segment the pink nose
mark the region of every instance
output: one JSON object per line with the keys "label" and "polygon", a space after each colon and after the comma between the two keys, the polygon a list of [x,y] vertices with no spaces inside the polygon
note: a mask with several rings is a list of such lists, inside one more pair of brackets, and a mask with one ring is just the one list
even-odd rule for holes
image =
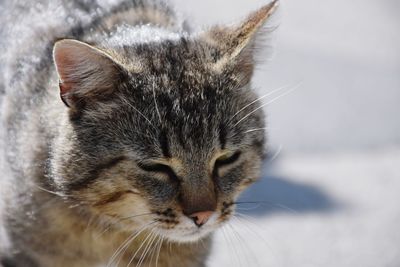
{"label": "pink nose", "polygon": [[206,223],[209,219],[213,213],[213,211],[200,211],[202,212],[197,212],[190,215],[188,216],[193,219],[194,223],[199,227],[200,227]]}

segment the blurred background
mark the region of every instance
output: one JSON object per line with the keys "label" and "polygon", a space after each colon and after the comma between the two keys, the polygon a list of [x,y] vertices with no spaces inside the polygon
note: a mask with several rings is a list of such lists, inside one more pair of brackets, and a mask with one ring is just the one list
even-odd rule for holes
{"label": "blurred background", "polygon": [[[268,116],[269,158],[265,163],[262,179],[242,196],[241,202],[255,202],[239,204],[237,218],[218,233],[214,251],[209,263],[210,267],[232,266],[291,267],[331,266],[400,267],[400,55],[400,1],[396,0],[330,0],[326,1],[310,0],[282,0],[279,10],[266,27],[267,34],[273,27],[280,26],[272,33],[267,35],[265,42],[266,49],[258,57],[266,62],[259,65],[253,82],[261,96],[280,87],[279,92],[263,99]],[[201,0],[174,0],[178,10],[187,16],[192,23],[205,26],[217,23],[233,22],[245,17],[247,13],[265,4],[269,0]]]}

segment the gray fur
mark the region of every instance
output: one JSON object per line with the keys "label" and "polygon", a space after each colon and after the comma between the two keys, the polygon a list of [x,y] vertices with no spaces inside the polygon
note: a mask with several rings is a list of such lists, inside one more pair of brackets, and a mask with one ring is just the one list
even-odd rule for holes
{"label": "gray fur", "polygon": [[[72,1],[36,1],[34,7],[30,3],[5,1],[2,6],[14,12],[0,12],[9,23],[17,18],[19,22],[0,32],[3,36],[0,86],[1,100],[0,157],[0,265],[11,266],[95,266],[107,264],[115,251],[133,232],[156,221],[156,228],[144,231],[119,255],[121,266],[140,261],[141,250],[135,258],[130,258],[143,242],[149,245],[153,233],[160,238],[159,267],[203,267],[209,250],[211,232],[232,215],[235,199],[244,188],[258,178],[264,143],[264,132],[250,130],[265,127],[261,109],[247,116],[259,103],[243,108],[257,98],[250,86],[253,64],[253,34],[272,12],[274,3],[251,15],[245,23],[233,27],[220,27],[201,33],[191,33],[188,28],[165,3],[156,1],[124,1],[108,5],[106,1],[76,0]],[[215,209],[215,223],[211,226],[205,225],[188,239],[181,234],[192,226],[186,214]],[[237,160],[213,170],[218,154],[241,151]],[[168,165],[175,173],[146,171],[146,166],[155,162]],[[72,62],[71,51],[78,51],[88,49]],[[151,213],[126,220],[126,216],[144,212]],[[154,261],[146,257],[144,266],[154,266]],[[172,256],[168,253],[167,240],[172,242]],[[65,38],[79,40],[88,44],[67,40],[56,42]],[[43,16],[49,16],[46,23],[39,22]]]}

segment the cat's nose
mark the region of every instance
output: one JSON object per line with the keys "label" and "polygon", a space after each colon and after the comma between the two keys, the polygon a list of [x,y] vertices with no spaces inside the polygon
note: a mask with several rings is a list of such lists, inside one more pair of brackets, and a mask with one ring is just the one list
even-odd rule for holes
{"label": "cat's nose", "polygon": [[193,219],[194,223],[199,227],[200,227],[206,223],[212,215],[213,213],[213,211],[199,211],[201,212],[196,212],[188,216]]}

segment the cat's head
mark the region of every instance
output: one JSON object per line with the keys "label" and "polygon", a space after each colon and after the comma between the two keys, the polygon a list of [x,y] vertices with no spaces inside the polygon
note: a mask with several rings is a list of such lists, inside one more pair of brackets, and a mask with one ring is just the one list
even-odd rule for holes
{"label": "cat's head", "polygon": [[56,43],[54,50],[54,59],[60,79],[60,93],[68,111],[55,143],[51,165],[55,187],[71,201],[75,202],[95,216],[102,222],[127,231],[143,227],[176,241],[194,241],[205,236],[228,220],[233,214],[235,201],[239,193],[258,178],[264,147],[264,133],[256,129],[264,128],[263,112],[255,94],[249,85],[254,65],[253,52],[256,33],[277,6],[275,2],[253,13],[240,25],[228,27],[215,27],[206,32],[153,42],[125,44],[114,46],[91,45],[74,40],[63,40]]}

